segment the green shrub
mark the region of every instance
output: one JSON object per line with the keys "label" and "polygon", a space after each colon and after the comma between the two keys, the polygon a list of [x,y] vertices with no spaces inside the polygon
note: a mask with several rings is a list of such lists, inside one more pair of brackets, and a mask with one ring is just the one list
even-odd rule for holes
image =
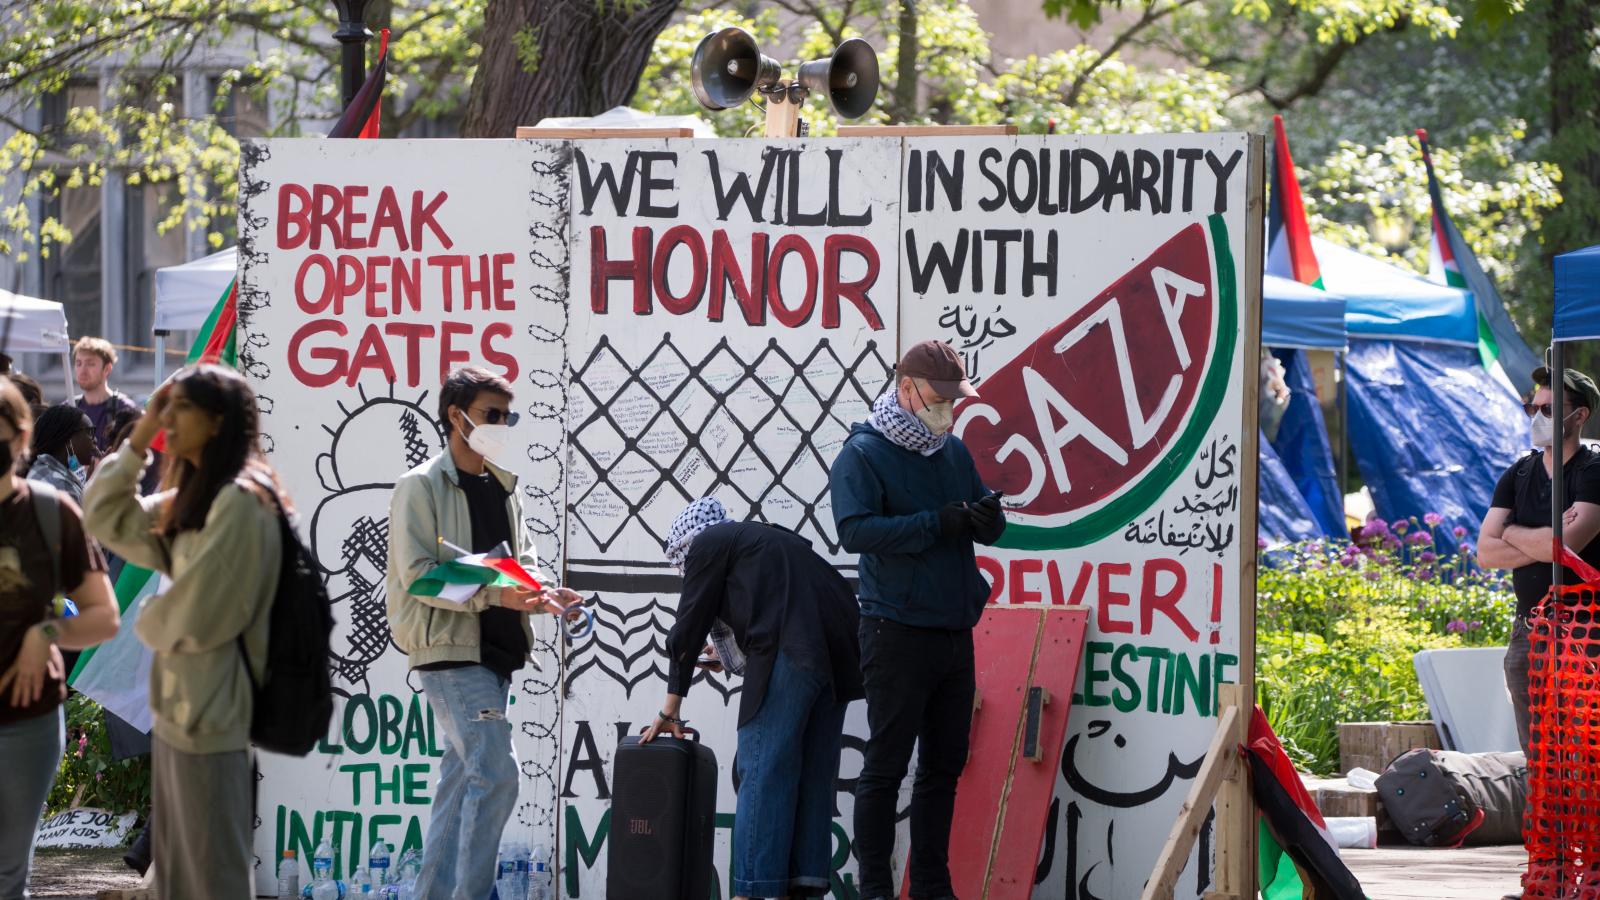
{"label": "green shrub", "polygon": [[1516,604],[1503,574],[1477,572],[1470,548],[1456,534],[1448,556],[1435,549],[1441,537],[1431,515],[1426,522],[1372,523],[1350,542],[1311,541],[1264,553],[1257,581],[1257,698],[1295,765],[1319,775],[1338,771],[1338,723],[1430,718],[1413,665],[1414,653],[1427,649],[1504,644]]}
{"label": "green shrub", "polygon": [[48,813],[53,814],[75,806],[102,808],[115,813],[134,812],[145,815],[150,805],[150,776],[149,755],[113,762],[102,708],[84,695],[74,692],[66,702],[66,740],[65,751],[47,802]]}

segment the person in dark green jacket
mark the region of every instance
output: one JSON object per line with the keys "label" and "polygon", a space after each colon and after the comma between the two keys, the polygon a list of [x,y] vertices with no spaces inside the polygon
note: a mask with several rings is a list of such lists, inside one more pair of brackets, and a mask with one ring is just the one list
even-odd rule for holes
{"label": "person in dark green jacket", "polygon": [[972,635],[990,591],[975,562],[974,543],[993,544],[1006,528],[999,495],[987,491],[965,446],[951,432],[955,400],[976,395],[957,352],[941,341],[925,341],[910,348],[897,365],[895,384],[874,402],[869,422],[855,424],[830,473],[832,505],[843,549],[860,554],[861,651],[870,734],[856,790],[855,827],[862,900],[896,896],[891,870],[897,796],[915,743],[921,741],[911,812],[910,895],[917,900],[953,898],[947,860],[956,783],[966,762],[975,682]]}

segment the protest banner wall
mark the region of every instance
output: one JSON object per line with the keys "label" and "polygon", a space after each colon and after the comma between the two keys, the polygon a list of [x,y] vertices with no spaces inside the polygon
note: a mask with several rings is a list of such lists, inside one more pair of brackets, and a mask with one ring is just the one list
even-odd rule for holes
{"label": "protest banner wall", "polygon": [[[932,337],[948,341],[962,353],[981,396],[957,406],[955,432],[966,442],[989,489],[1005,491],[1009,525],[1000,547],[980,549],[979,561],[997,603],[1094,606],[1039,880],[1040,897],[1137,897],[1215,730],[1216,685],[1240,677],[1240,563],[1255,552],[1240,516],[1255,496],[1245,456],[1245,378],[1253,369],[1247,300],[1246,239],[1261,218],[1244,135],[1162,136],[927,138],[907,140],[902,193],[901,346]],[[1210,822],[1196,851],[1209,864],[1186,871],[1179,895],[1196,896],[1209,884]]]}
{"label": "protest banner wall", "polygon": [[[712,493],[734,515],[792,527],[854,580],[857,558],[838,547],[826,474],[848,431],[888,383],[899,350],[934,336],[961,350],[984,397],[957,406],[957,427],[990,487],[1005,491],[1012,524],[1000,546],[979,552],[994,604],[1088,604],[1094,610],[1037,879],[1037,897],[1133,897],[1144,883],[1215,726],[1216,686],[1249,672],[1248,567],[1253,561],[1254,308],[1259,296],[1260,148],[1247,135],[719,140],[264,142],[248,144],[241,179],[243,366],[262,394],[273,457],[301,509],[336,603],[335,668],[343,694],[332,735],[312,758],[264,760],[257,851],[263,861],[332,833],[363,856],[375,834],[405,848],[421,840],[436,774],[437,734],[383,620],[384,527],[394,477],[441,447],[434,402],[441,371],[469,361],[509,372],[524,413],[516,470],[545,561],[591,602],[598,623],[594,637],[535,649],[545,674],[523,670],[512,693],[525,786],[508,838],[558,844],[562,896],[604,897],[613,748],[650,721],[664,696],[664,639],[674,619],[679,578],[661,553],[667,526],[689,500]],[[721,765],[717,855],[719,896],[727,896],[738,678],[702,673],[683,708]],[[848,715],[836,805],[833,897],[855,898],[851,797],[866,738],[864,703]],[[1199,897],[1209,883],[1214,831],[1208,826],[1177,896]]]}
{"label": "protest banner wall", "polygon": [[[274,863],[287,848],[306,860],[325,834],[339,846],[338,877],[347,877],[380,838],[402,852],[421,844],[437,779],[442,734],[388,630],[385,606],[389,499],[398,476],[444,449],[436,402],[443,373],[462,364],[481,364],[512,382],[524,420],[505,465],[516,474],[545,571],[559,572],[562,555],[561,447],[563,443],[568,145],[558,142],[256,141],[244,147],[240,178],[241,366],[261,396],[266,447],[301,515],[301,529],[326,574],[336,620],[331,659],[338,698],[330,735],[305,760],[262,754],[256,846],[258,892],[271,893]],[[506,835],[530,842],[553,839],[554,769],[558,741],[555,691],[559,663],[546,617],[534,653],[545,669],[518,672],[509,713],[524,775],[521,798]]]}
{"label": "protest banner wall", "polygon": [[[577,644],[566,661],[562,776],[564,885],[568,896],[604,896],[611,760],[619,738],[650,723],[665,696],[664,639],[674,620],[679,579],[662,552],[666,529],[689,501],[712,493],[738,518],[768,521],[793,529],[853,578],[856,560],[840,551],[829,500],[828,468],[853,423],[864,418],[895,360],[898,141],[578,141],[572,176],[572,353],[568,569],[571,585],[592,599],[600,624],[597,640]],[[728,844],[735,803],[733,771],[739,678],[702,674],[683,706],[719,762],[718,880],[729,886]],[[853,800],[847,777],[840,781],[835,836],[837,878],[853,877],[848,835]],[[858,705],[849,719],[845,770],[858,769],[865,731],[864,709]]]}

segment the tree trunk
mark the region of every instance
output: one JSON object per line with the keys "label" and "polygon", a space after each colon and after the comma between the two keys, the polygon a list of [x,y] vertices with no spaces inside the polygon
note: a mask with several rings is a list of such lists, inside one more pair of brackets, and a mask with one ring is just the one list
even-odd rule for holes
{"label": "tree trunk", "polygon": [[1591,0],[1550,0],[1547,37],[1550,57],[1550,102],[1551,154],[1562,169],[1563,204],[1555,210],[1556,228],[1553,237],[1562,243],[1547,247],[1557,254],[1600,240],[1600,65],[1597,61],[1595,31],[1600,19]]}
{"label": "tree trunk", "polygon": [[918,55],[918,33],[919,23],[915,0],[901,0],[897,24],[899,43],[897,57],[897,78],[891,100],[891,119],[896,122],[908,122],[916,117],[917,108],[918,78],[916,66]]}
{"label": "tree trunk", "polygon": [[461,135],[468,138],[500,138],[513,136],[517,126],[533,125],[545,117],[594,115],[630,101],[655,40],[679,4],[674,0],[490,0],[485,16],[481,59],[471,87]]}

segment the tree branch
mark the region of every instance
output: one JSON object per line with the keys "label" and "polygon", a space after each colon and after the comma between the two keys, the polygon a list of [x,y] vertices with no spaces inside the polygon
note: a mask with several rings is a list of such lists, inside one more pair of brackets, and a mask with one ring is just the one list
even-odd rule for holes
{"label": "tree branch", "polygon": [[1150,0],[1139,18],[1115,37],[1105,51],[1073,79],[1064,95],[1064,106],[1074,106],[1093,73],[1144,30],[1179,9],[1197,2],[1197,0],[1179,0],[1167,6],[1162,7],[1159,0]]}

